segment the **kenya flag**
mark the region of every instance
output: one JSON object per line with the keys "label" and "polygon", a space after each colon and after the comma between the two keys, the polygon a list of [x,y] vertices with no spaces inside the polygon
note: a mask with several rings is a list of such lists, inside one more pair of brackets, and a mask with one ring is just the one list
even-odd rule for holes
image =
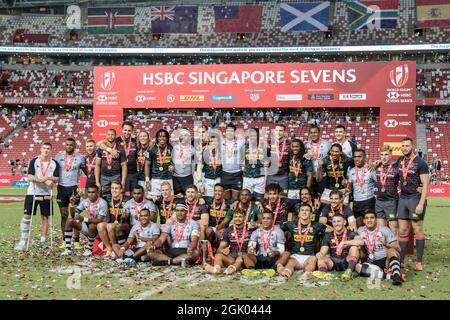
{"label": "kenya flag", "polygon": [[89,33],[98,34],[124,34],[133,33],[134,29],[134,23],[135,7],[119,7],[117,8],[88,8],[88,29]]}

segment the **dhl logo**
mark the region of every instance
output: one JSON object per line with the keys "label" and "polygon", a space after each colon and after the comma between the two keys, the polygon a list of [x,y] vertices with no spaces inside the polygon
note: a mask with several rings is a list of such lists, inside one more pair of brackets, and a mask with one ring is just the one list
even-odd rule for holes
{"label": "dhl logo", "polygon": [[180,97],[180,101],[183,102],[200,102],[205,101],[205,96],[203,95],[181,95]]}
{"label": "dhl logo", "polygon": [[403,154],[402,155],[401,144],[402,146],[401,142],[385,142],[384,145],[389,145],[392,149],[393,150],[392,155],[395,156],[402,156]]}

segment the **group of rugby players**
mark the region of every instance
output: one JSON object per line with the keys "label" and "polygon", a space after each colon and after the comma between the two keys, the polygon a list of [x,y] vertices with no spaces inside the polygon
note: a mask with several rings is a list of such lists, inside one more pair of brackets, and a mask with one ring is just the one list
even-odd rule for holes
{"label": "group of rugby players", "polygon": [[[64,257],[81,250],[80,233],[88,238],[82,256],[91,256],[96,238],[103,243],[104,257],[127,263],[146,260],[154,265],[193,265],[200,262],[209,274],[241,272],[250,275],[261,271],[271,275],[277,273],[288,278],[297,270],[304,270],[302,278],[316,277],[325,279],[333,276],[328,271],[343,271],[340,279],[349,280],[355,271],[362,276],[370,276],[375,270],[398,286],[403,282],[400,271],[407,253],[409,229],[413,227],[417,254],[415,269],[421,271],[425,240],[423,228],[429,177],[427,163],[414,153],[414,140],[405,137],[402,142],[402,156],[393,163],[391,146],[385,145],[381,148],[379,160],[368,162],[365,152],[347,139],[345,127],[339,124],[335,129],[336,143],[322,139],[319,127],[311,126],[307,143],[297,138],[289,140],[285,125],[277,124],[271,136],[257,128],[246,130],[246,136],[231,123],[226,126],[224,138],[218,130],[202,126],[192,139],[189,129],[178,130],[171,135],[164,129],[158,131],[154,140],[143,130],[134,137],[134,124],[124,121],[120,137],[113,128],[107,131],[106,139],[101,141],[86,140],[86,156],[76,153],[76,142],[72,137],[65,140],[65,150],[50,158],[52,144],[42,143],[40,155],[30,161],[28,171],[29,186],[20,227],[21,239],[15,248],[22,251],[28,248],[32,216],[40,206],[42,217],[40,246],[45,248],[51,208],[52,184],[58,183],[57,203],[60,207]],[[79,179],[82,172],[87,176],[86,188],[79,188]]]}

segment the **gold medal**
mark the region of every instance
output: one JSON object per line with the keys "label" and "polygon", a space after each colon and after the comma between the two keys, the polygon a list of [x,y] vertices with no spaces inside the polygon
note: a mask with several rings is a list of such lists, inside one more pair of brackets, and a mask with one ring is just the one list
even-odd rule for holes
{"label": "gold medal", "polygon": [[158,168],[160,169],[158,170],[163,171],[163,167],[162,166]]}
{"label": "gold medal", "polygon": [[304,252],[305,250],[305,248],[304,247],[300,247],[299,251],[300,249],[300,252]]}
{"label": "gold medal", "polygon": [[335,188],[339,188],[340,184],[338,183],[336,183],[335,186]]}
{"label": "gold medal", "polygon": [[255,169],[256,167],[255,163],[254,165],[253,163],[252,168]]}
{"label": "gold medal", "polygon": [[112,169],[112,166],[107,166],[107,169],[110,170]]}
{"label": "gold medal", "polygon": [[385,187],[381,188],[381,192],[385,192],[387,190],[384,188]]}
{"label": "gold medal", "polygon": [[403,184],[405,187],[407,185],[407,181],[404,181]]}

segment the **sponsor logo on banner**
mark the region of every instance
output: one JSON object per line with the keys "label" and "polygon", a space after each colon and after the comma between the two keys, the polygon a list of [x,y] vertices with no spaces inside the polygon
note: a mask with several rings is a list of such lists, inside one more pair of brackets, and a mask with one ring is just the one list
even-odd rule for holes
{"label": "sponsor logo on banner", "polygon": [[250,100],[252,100],[254,102],[258,101],[260,98],[260,94],[254,93],[255,94],[250,94]]}
{"label": "sponsor logo on banner", "polygon": [[205,96],[203,95],[181,95],[180,97],[180,101],[183,102],[200,102],[205,101]]}
{"label": "sponsor logo on banner", "polygon": [[116,79],[116,75],[114,71],[107,71],[100,75],[100,85],[102,89],[106,91],[110,91],[114,86]]}
{"label": "sponsor logo on banner", "polygon": [[395,99],[399,98],[400,94],[397,92],[389,92],[387,95],[388,98],[391,99]]}
{"label": "sponsor logo on banner", "polygon": [[4,178],[0,177],[0,186],[11,186],[12,180],[11,178]]}
{"label": "sponsor logo on banner", "polygon": [[384,125],[389,128],[393,128],[397,127],[399,123],[398,122],[397,120],[393,119],[389,119],[384,122]]}
{"label": "sponsor logo on banner", "polygon": [[27,187],[29,186],[29,182],[25,181],[15,181],[12,183],[12,187]]}
{"label": "sponsor logo on banner", "polygon": [[137,95],[135,98],[135,99],[138,103],[145,102],[146,98],[144,95]]}
{"label": "sponsor logo on banner", "polygon": [[410,121],[400,121],[400,122],[394,119],[389,119],[384,122],[384,125],[389,128],[394,128],[398,126],[398,125],[403,126],[411,126],[412,124],[412,122]]}
{"label": "sponsor logo on banner", "polygon": [[401,150],[401,142],[385,142],[384,145],[389,145],[392,149],[393,150],[392,155],[395,156],[402,156],[403,154]]}
{"label": "sponsor logo on banner", "polygon": [[175,95],[171,94],[170,93],[167,97],[167,101],[170,103],[173,103],[175,100]]}
{"label": "sponsor logo on banner", "polygon": [[399,66],[394,69],[393,68],[390,72],[390,80],[392,84],[396,87],[403,87],[406,83],[408,79],[409,75],[408,65],[406,64],[402,64],[404,65]]}
{"label": "sponsor logo on banner", "polygon": [[210,95],[210,100],[213,101],[234,101],[235,98],[234,95],[212,95],[211,97]]}
{"label": "sponsor logo on banner", "polygon": [[366,100],[366,94],[362,93],[356,93],[348,94],[344,93],[346,94],[339,94],[339,100],[345,101],[352,100]]}
{"label": "sponsor logo on banner", "polygon": [[106,95],[98,95],[97,100],[100,102],[104,102],[108,100],[106,99],[108,99]]}
{"label": "sponsor logo on banner", "polygon": [[437,197],[449,197],[450,195],[450,185],[431,185],[429,189],[428,196]]}
{"label": "sponsor logo on banner", "polygon": [[97,124],[97,126],[102,128],[107,127],[109,123],[108,122],[107,120],[98,120],[96,124]]}
{"label": "sponsor logo on banner", "polygon": [[332,94],[308,94],[308,100],[321,100],[319,101],[326,100],[334,100],[334,95]]}
{"label": "sponsor logo on banner", "polygon": [[302,94],[277,94],[276,96],[276,100],[279,101],[301,101],[303,98]]}

